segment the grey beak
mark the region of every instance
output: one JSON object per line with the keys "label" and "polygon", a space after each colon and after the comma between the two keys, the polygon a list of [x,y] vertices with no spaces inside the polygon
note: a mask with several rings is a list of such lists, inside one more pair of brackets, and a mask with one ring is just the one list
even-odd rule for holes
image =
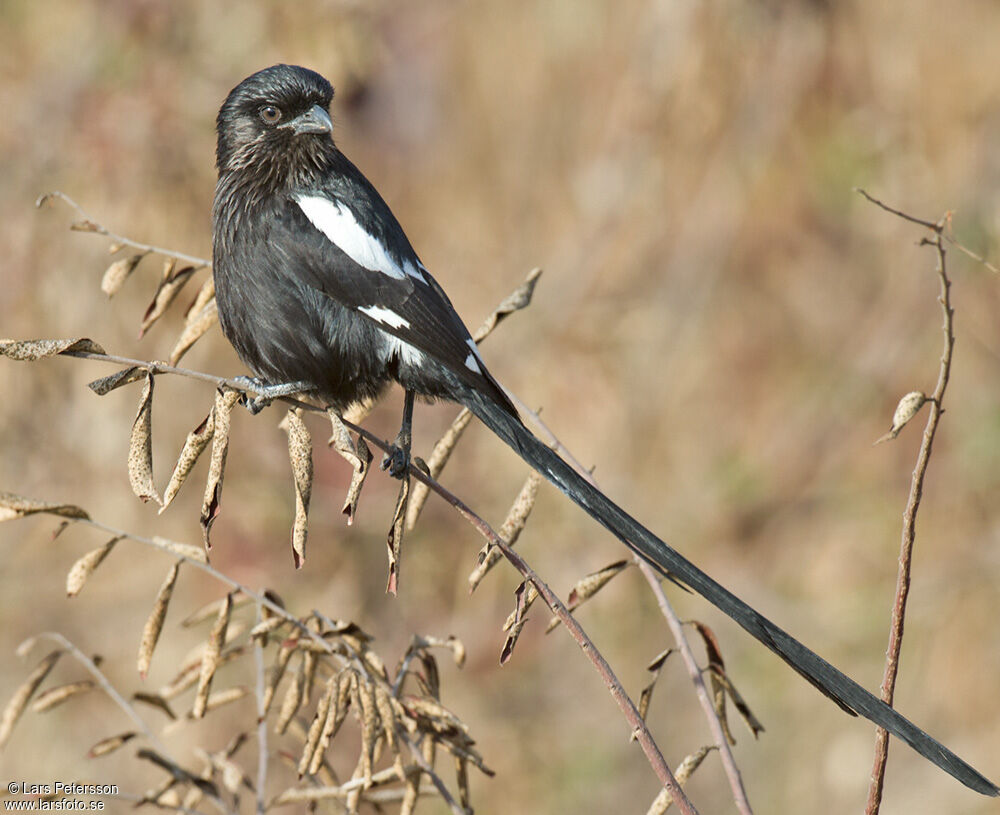
{"label": "grey beak", "polygon": [[292,129],[295,134],[320,134],[332,132],[332,122],[327,111],[317,104],[305,113],[286,123],[283,127]]}

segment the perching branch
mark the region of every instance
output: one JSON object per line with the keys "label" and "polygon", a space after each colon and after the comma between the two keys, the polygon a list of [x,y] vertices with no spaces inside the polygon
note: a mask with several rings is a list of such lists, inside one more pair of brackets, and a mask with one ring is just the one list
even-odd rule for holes
{"label": "perching branch", "polygon": [[[518,554],[478,515],[456,496],[416,467],[410,467],[409,474],[443,498],[474,526],[487,541],[498,548],[527,581],[533,584],[553,612],[566,627],[599,673],[632,729],[657,777],[669,790],[683,813],[697,812],[681,789],[636,707],[606,660],[556,595]],[[156,373],[174,374],[209,382],[245,393],[255,393],[252,387],[244,382],[172,366],[168,364],[94,352],[68,350],[65,355],[113,363],[122,366],[141,368]],[[188,558],[189,563],[212,574],[219,580],[251,597],[276,613],[289,617],[288,613],[262,595],[259,595],[205,563]],[[391,442],[382,439],[360,426],[344,419],[344,424],[367,441],[386,452],[391,449]],[[111,528],[87,519],[79,519],[105,531],[162,548],[158,541]],[[318,413],[326,413],[321,408],[289,397],[282,397],[282,401],[303,409]]]}

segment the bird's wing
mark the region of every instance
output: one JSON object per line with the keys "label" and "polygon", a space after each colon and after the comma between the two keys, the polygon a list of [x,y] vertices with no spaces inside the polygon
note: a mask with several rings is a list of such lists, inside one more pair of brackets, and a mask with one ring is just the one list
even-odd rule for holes
{"label": "bird's wing", "polygon": [[511,405],[485,366],[474,341],[446,295],[419,260],[398,223],[381,199],[362,198],[362,205],[372,208],[373,203],[385,211],[372,213],[358,205],[356,197],[349,203],[332,192],[298,192],[286,198],[271,224],[271,245],[286,253],[286,264],[298,280],[375,322],[384,331],[434,359],[470,386],[489,390],[505,406]]}

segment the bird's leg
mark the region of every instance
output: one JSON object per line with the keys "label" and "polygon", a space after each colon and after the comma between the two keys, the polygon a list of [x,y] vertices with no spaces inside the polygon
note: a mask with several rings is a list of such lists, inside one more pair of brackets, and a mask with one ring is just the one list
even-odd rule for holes
{"label": "bird's leg", "polygon": [[402,478],[408,470],[410,459],[410,452],[412,433],[412,422],[415,392],[406,389],[404,401],[403,417],[400,429],[390,451],[384,455],[381,464],[381,468],[388,471],[389,475],[395,478]]}
{"label": "bird's leg", "polygon": [[252,396],[248,393],[243,394],[241,401],[251,414],[255,415],[270,404],[272,400],[293,394],[311,391],[315,389],[309,382],[301,381],[272,384],[265,384],[261,379],[244,376],[236,376],[233,381],[258,395]]}

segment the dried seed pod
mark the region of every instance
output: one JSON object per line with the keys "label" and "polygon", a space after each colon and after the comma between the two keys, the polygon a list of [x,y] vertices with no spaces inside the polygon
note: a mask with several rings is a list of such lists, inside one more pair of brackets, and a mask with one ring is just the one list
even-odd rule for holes
{"label": "dried seed pod", "polygon": [[903,396],[897,405],[889,432],[876,441],[876,445],[885,441],[895,439],[908,422],[913,419],[922,407],[928,400],[927,396],[920,391],[912,391]]}
{"label": "dried seed pod", "polygon": [[20,341],[8,339],[0,339],[0,354],[16,361],[35,361],[63,353],[82,352],[98,354],[106,353],[100,345],[88,338],[74,338],[70,339],[55,339]]}
{"label": "dried seed pod", "polygon": [[141,692],[137,692],[132,695],[132,700],[144,703],[160,710],[167,715],[169,719],[176,720],[176,716],[170,707],[165,697],[161,694],[157,694]]}
{"label": "dried seed pod", "polygon": [[232,606],[232,593],[229,593],[220,609],[215,623],[209,635],[201,665],[198,685],[192,709],[192,716],[196,719],[202,718],[206,713],[209,693],[215,672],[219,665],[222,647],[225,642]]}
{"label": "dried seed pod", "polygon": [[383,686],[372,683],[375,705],[386,742],[391,753],[396,756],[397,768],[400,774],[400,780],[404,780],[405,775],[402,771],[402,765],[399,758],[399,749],[396,736],[396,717],[390,694]]}
{"label": "dried seed pod", "polygon": [[46,690],[37,697],[32,705],[32,712],[38,713],[47,711],[63,703],[74,696],[93,690],[96,686],[94,680],[81,680],[74,682],[68,683]]}
{"label": "dried seed pod", "polygon": [[123,369],[115,373],[98,379],[88,383],[88,387],[97,395],[102,396],[118,388],[126,385],[143,378],[147,373],[147,369],[140,366],[132,366]]}
{"label": "dried seed pod", "polygon": [[185,313],[185,326],[169,356],[170,365],[175,365],[198,339],[205,334],[218,319],[213,276],[209,275],[200,288],[194,300]]}
{"label": "dried seed pod", "polygon": [[348,517],[348,525],[352,524],[355,517],[362,487],[370,470],[370,466],[373,456],[367,444],[363,438],[358,438],[357,443],[357,448],[360,464],[353,472],[351,482],[348,489],[342,511]]}
{"label": "dried seed pod", "polygon": [[301,568],[304,562],[307,531],[308,510],[311,494],[313,475],[312,446],[311,436],[302,419],[300,409],[289,409],[279,426],[288,433],[288,451],[293,474],[296,506],[292,535],[292,549],[295,568]]}
{"label": "dried seed pod", "polygon": [[[739,693],[726,673],[719,668],[709,668],[714,683],[718,684],[733,703],[743,720],[754,736],[756,738],[764,729],[763,725],[757,718]],[[736,742],[730,736],[731,744]]]}
{"label": "dried seed pod", "polygon": [[342,511],[347,517],[348,526],[353,524],[361,489],[369,471],[369,466],[373,457],[364,439],[360,437],[355,445],[347,428],[336,411],[329,409],[327,414],[331,422],[332,432],[327,446],[333,446],[336,451],[351,464],[354,471]]}
{"label": "dried seed pod", "polygon": [[365,788],[370,787],[372,782],[373,766],[375,759],[376,742],[381,733],[375,694],[374,684],[365,677],[359,675],[356,684],[357,712],[359,712],[362,727],[361,744],[361,762],[362,776],[365,781]]}
{"label": "dried seed pod", "polygon": [[[629,560],[619,560],[597,571],[587,575],[579,580],[569,594],[567,605],[569,610],[573,611],[594,595],[612,579],[619,574],[633,562]],[[550,621],[546,629],[546,634],[557,627],[560,621],[555,615]]]}
{"label": "dried seed pod", "polygon": [[205,547],[210,548],[210,530],[218,515],[229,441],[231,411],[241,396],[240,392],[223,387],[218,389],[213,409],[214,429],[208,476],[200,519]]}
{"label": "dried seed pod", "polygon": [[539,593],[533,583],[522,581],[515,590],[515,610],[509,615],[504,624],[502,630],[508,631],[518,622],[523,621],[524,615],[538,597]]}
{"label": "dried seed pod", "polygon": [[139,332],[139,340],[143,337],[145,333],[166,311],[196,270],[194,266],[186,266],[176,271],[176,259],[168,258],[165,263],[160,282],[151,302],[144,313]]}
{"label": "dried seed pod", "polygon": [[217,799],[219,795],[217,788],[210,780],[199,778],[153,750],[144,748],[137,751],[136,756],[141,759],[149,761],[169,773],[171,777],[171,784],[177,783],[192,784],[199,788],[204,793]]}
{"label": "dried seed pod", "polygon": [[534,289],[542,273],[542,269],[537,267],[529,272],[524,282],[506,297],[501,303],[486,319],[472,335],[477,344],[483,341],[500,322],[508,316],[530,305]]}
{"label": "dried seed pod", "polygon": [[329,712],[335,697],[337,689],[337,676],[333,675],[327,682],[325,690],[318,703],[297,768],[299,779],[308,774],[312,774],[309,770],[313,763],[315,753]]}
{"label": "dried seed pod", "polygon": [[200,456],[214,436],[215,428],[214,409],[187,437],[163,496],[163,505],[160,512],[164,511],[174,498],[198,460]]}
{"label": "dried seed pod", "polygon": [[[718,749],[715,745],[701,747],[696,753],[687,756],[678,767],[675,773],[675,777],[679,785],[685,784],[692,774],[700,765],[711,750]],[[667,787],[663,787],[660,792],[647,811],[647,815],[663,815],[674,801]]]}
{"label": "dried seed pod", "polygon": [[74,505],[43,502],[28,498],[12,493],[0,491],[0,522],[22,518],[37,513],[51,514],[72,519],[89,519],[89,514],[81,508]]}
{"label": "dried seed pod", "polygon": [[[498,533],[511,547],[515,545],[534,506],[538,491],[543,478],[533,470],[526,479],[505,520]],[[470,592],[475,590],[485,575],[502,557],[500,552],[492,543],[487,543],[479,553],[479,563],[469,576]]]}
{"label": "dried seed pod", "polygon": [[154,650],[160,635],[174,587],[178,576],[181,563],[179,562],[173,565],[160,588],[152,610],[145,624],[141,639],[137,662],[138,671],[142,679],[146,678]]}
{"label": "dried seed pod", "polygon": [[301,659],[299,667],[293,680],[288,686],[281,706],[275,728],[275,733],[284,734],[289,724],[302,705],[305,680],[305,673]]}
{"label": "dried seed pod", "polygon": [[21,685],[17,689],[0,716],[0,749],[4,746],[9,739],[14,726],[21,715],[37,689],[64,652],[60,649],[51,652],[42,659]]}
{"label": "dried seed pod", "polygon": [[[204,712],[207,713],[218,708],[237,701],[244,698],[249,695],[250,691],[249,687],[245,686],[238,686],[211,693],[208,697],[205,703],[205,708]],[[195,718],[192,711],[191,718]]]}
{"label": "dried seed pod", "polygon": [[96,743],[87,751],[87,758],[95,758],[103,756],[113,752],[120,748],[137,735],[135,731],[129,731],[106,738]]}
{"label": "dried seed pod", "polygon": [[404,530],[404,524],[411,480],[407,472],[401,481],[393,518],[387,537],[388,573],[386,592],[396,596],[398,589],[401,550]]}
{"label": "dried seed pod", "polygon": [[78,559],[73,565],[67,575],[66,584],[67,596],[74,597],[81,591],[86,581],[103,561],[121,538],[119,536],[115,536],[102,546],[87,553]]}
{"label": "dried seed pod", "polygon": [[289,622],[283,618],[275,616],[265,619],[258,623],[250,630],[249,635],[251,639],[264,638]]}
{"label": "dried seed pod", "polygon": [[193,545],[174,541],[158,536],[153,536],[152,540],[156,546],[176,556],[206,564],[208,561],[204,551],[198,547]]}
{"label": "dried seed pod", "polygon": [[132,428],[128,458],[128,469],[130,482],[135,495],[145,502],[151,498],[162,506],[162,500],[159,496],[153,481],[152,466],[152,400],[154,388],[154,376],[152,371],[148,371],[138,410]]}
{"label": "dried seed pod", "polygon": [[[182,668],[178,673],[169,683],[158,690],[157,695],[166,700],[170,700],[192,687],[199,681],[205,647],[203,643],[197,659],[189,664],[184,664]],[[242,656],[247,650],[243,647],[235,647],[222,652],[216,670],[226,664]],[[233,630],[236,626],[231,625],[229,631]]]}
{"label": "dried seed pod", "polygon": [[294,646],[283,644],[278,652],[275,663],[270,672],[269,680],[266,685],[262,705],[263,716],[269,711],[278,685],[286,670],[292,656],[295,652]]}
{"label": "dried seed pod", "polygon": [[102,277],[101,286],[102,291],[110,298],[120,290],[125,281],[132,273],[148,252],[141,252],[113,262],[107,269]]}

